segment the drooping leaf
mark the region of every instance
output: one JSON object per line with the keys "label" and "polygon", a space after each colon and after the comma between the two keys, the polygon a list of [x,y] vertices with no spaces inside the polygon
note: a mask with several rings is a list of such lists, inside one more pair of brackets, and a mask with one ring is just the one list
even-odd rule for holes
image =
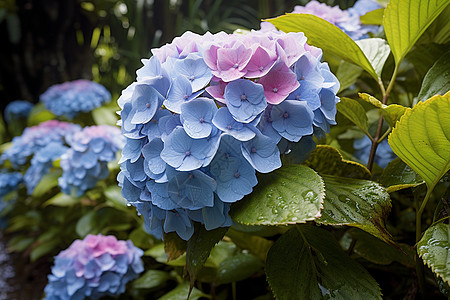
{"label": "drooping leaf", "polygon": [[97,234],[99,230],[96,230],[97,224],[98,214],[97,216],[97,211],[93,210],[89,211],[89,212],[79,219],[76,225],[76,233],[82,238],[89,234]]}
{"label": "drooping leaf", "polygon": [[336,176],[352,178],[367,179],[371,179],[371,174],[369,170],[363,165],[353,161],[345,160],[337,149],[328,145],[318,145],[308,158],[304,163],[306,165],[313,169],[320,174],[332,175]]}
{"label": "drooping leaf", "polygon": [[398,65],[403,58],[423,33],[445,8],[449,4],[449,0],[417,0],[413,1],[407,0],[391,0],[387,6],[384,14],[383,23],[384,30],[396,63]]}
{"label": "drooping leaf", "polygon": [[371,38],[367,39],[362,39],[355,42],[362,50],[367,58],[370,62],[379,78],[381,77],[381,73],[384,65],[389,55],[390,51],[390,47],[384,39],[376,38]]}
{"label": "drooping leaf", "polygon": [[235,230],[232,226],[227,233],[227,237],[231,238],[231,239],[240,249],[246,250],[255,255],[261,259],[261,261],[265,261],[267,256],[268,251],[273,244],[273,241],[251,234]]}
{"label": "drooping leaf", "polygon": [[344,97],[340,97],[340,101],[336,106],[338,111],[341,113],[356,125],[367,135],[369,135],[368,130],[368,121],[367,117],[366,112],[361,104],[356,100]]}
{"label": "drooping leaf", "polygon": [[199,299],[203,297],[207,297],[208,296],[196,288],[194,287],[188,299],[187,296],[189,292],[189,284],[190,283],[186,282],[177,286],[177,287],[158,299],[159,300],[195,300]]}
{"label": "drooping leaf", "polygon": [[153,289],[157,288],[162,287],[166,284],[166,282],[172,278],[170,274],[164,271],[156,270],[148,270],[148,271],[134,281],[132,285],[134,289]]}
{"label": "drooping leaf", "polygon": [[450,224],[438,223],[428,228],[425,232],[422,238],[417,245],[417,249],[419,256],[423,259],[424,263],[428,265],[436,275],[440,276],[446,283],[450,283],[450,260],[448,259],[450,254]]}
{"label": "drooping leaf", "polygon": [[340,86],[339,92],[344,90],[354,84],[361,74],[363,70],[362,68],[354,64],[342,60],[335,74],[338,79]]}
{"label": "drooping leaf", "polygon": [[437,182],[450,168],[450,92],[443,96],[435,96],[424,102],[420,102],[411,109],[406,111],[389,136],[389,143],[394,153],[410,166],[411,168],[423,178],[429,188],[432,188]]}
{"label": "drooping leaf", "polygon": [[306,225],[298,225],[280,237],[269,251],[266,264],[266,271],[267,279],[276,299],[284,300],[291,299],[349,299],[358,300],[381,299],[381,293],[377,283],[364,268],[346,255],[332,235],[327,231],[317,227]]}
{"label": "drooping leaf", "polygon": [[170,261],[176,259],[182,255],[183,254],[184,254],[187,248],[187,242],[179,237],[175,232],[172,232],[168,233],[164,233],[164,249],[167,256],[167,260]]}
{"label": "drooping leaf", "polygon": [[373,105],[378,108],[382,108],[383,106],[382,102],[373,96],[366,93],[358,93],[358,96],[365,101]]}
{"label": "drooping leaf", "polygon": [[423,80],[421,89],[418,96],[418,101],[424,101],[437,94],[443,95],[450,90],[450,52],[447,52],[437,60],[427,73]]}
{"label": "drooping leaf", "polygon": [[322,48],[324,52],[328,52],[341,58],[342,59],[357,65],[361,67],[368,72],[371,76],[377,80],[378,78],[377,74],[362,50],[360,48],[352,39],[339,28],[325,20],[313,15],[307,14],[303,14],[291,13],[271,19],[264,20],[271,23],[284,32],[304,32],[306,37],[308,38],[308,43],[317,47]]}
{"label": "drooping leaf", "polygon": [[196,278],[198,271],[202,268],[209,256],[212,248],[221,240],[227,231],[229,227],[220,227],[216,229],[212,230],[206,230],[204,226],[199,223],[195,223],[195,228],[194,233],[187,243],[186,258],[186,266],[190,276],[192,287]]}
{"label": "drooping leaf", "polygon": [[384,242],[361,230],[355,228],[347,231],[341,239],[340,242],[344,250],[348,250],[353,238],[356,242],[353,251],[358,255],[373,263],[384,265],[388,265],[395,261],[399,262],[404,265],[411,268],[414,267],[414,262],[415,250],[410,246],[406,244],[399,244],[395,247]]}
{"label": "drooping leaf", "polygon": [[396,104],[386,105],[384,104],[376,98],[366,93],[358,93],[359,97],[365,101],[371,104],[380,109],[386,122],[392,127],[395,127],[396,123],[400,118],[409,108],[401,105]]}
{"label": "drooping leaf", "polygon": [[80,203],[80,199],[79,198],[75,198],[71,196],[67,195],[63,193],[59,193],[54,196],[45,202],[44,202],[43,206],[45,207],[49,205],[60,206],[65,207],[72,206],[78,203]]}
{"label": "drooping leaf", "polygon": [[403,189],[417,186],[424,183],[423,179],[406,164],[399,158],[397,158],[389,162],[378,181],[387,188],[387,192],[390,193]]}
{"label": "drooping leaf", "polygon": [[370,11],[364,15],[360,17],[360,20],[361,24],[368,25],[382,25],[383,17],[385,8],[380,8],[378,9],[377,9]]}
{"label": "drooping leaf", "polygon": [[251,254],[245,253],[238,253],[237,255],[231,256],[222,261],[217,270],[216,283],[221,284],[225,284],[243,280],[249,277],[263,268],[263,263],[260,259],[255,256]]}
{"label": "drooping leaf", "polygon": [[319,215],[322,207],[322,203],[325,193],[322,179],[314,170],[302,165],[286,165],[270,173],[259,176],[258,180],[259,182],[252,193],[233,205],[230,211],[230,215],[235,222],[250,225],[282,225],[300,223],[315,219]]}
{"label": "drooping leaf", "polygon": [[392,244],[392,238],[384,226],[385,220],[390,210],[391,206],[389,195],[383,187],[375,182],[367,180],[354,179],[325,175],[323,177],[325,184],[326,195],[324,201],[324,208],[322,211],[322,216],[315,221],[318,223],[328,225],[344,225],[356,227],[361,229],[387,242]]}

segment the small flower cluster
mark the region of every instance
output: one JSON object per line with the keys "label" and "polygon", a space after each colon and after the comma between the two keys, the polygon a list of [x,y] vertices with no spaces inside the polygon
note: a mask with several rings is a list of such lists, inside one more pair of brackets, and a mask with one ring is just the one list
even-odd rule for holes
{"label": "small flower cluster", "polygon": [[53,85],[40,96],[40,100],[44,103],[45,107],[51,111],[54,114],[58,116],[64,116],[70,119],[72,119],[81,112],[89,112],[107,102],[111,101],[111,95],[105,87],[95,82],[83,79],[72,81],[54,85]]}
{"label": "small flower cluster", "polygon": [[161,239],[163,232],[175,232],[183,239],[188,240],[194,232],[193,222],[201,222],[208,230],[232,224],[228,212],[231,204],[250,194],[257,183],[256,172],[267,173],[281,167],[279,146],[284,144],[282,152],[289,151],[289,145],[311,137],[313,133],[322,134],[329,131],[330,124],[335,124],[336,105],[339,83],[326,64],[321,62],[322,50],[306,44],[306,39],[302,33],[284,33],[275,31],[253,31],[244,35],[222,33],[199,35],[188,32],[161,48],[152,50],[154,57],[143,61],[144,66],[137,71],[137,80],[124,90],[119,100],[122,132],[127,139],[120,162],[122,167],[118,177],[123,196],[144,216],[147,230]]}
{"label": "small flower cluster", "polygon": [[5,107],[4,114],[6,122],[9,124],[14,120],[19,120],[27,118],[33,107],[33,104],[27,101],[21,100],[17,100],[11,102]]}
{"label": "small flower cluster", "polygon": [[119,241],[113,236],[105,236],[99,235],[87,235],[84,240],[75,240],[69,248],[59,253],[55,258],[55,262],[52,268],[52,274],[48,275],[49,282],[45,288],[45,300],[57,300],[98,299],[105,296],[115,296],[123,293],[128,282],[136,278],[144,270],[141,258],[143,254],[142,250],[134,246],[131,241]]}
{"label": "small flower cluster", "polygon": [[[388,163],[397,157],[393,152],[389,144],[387,138],[378,145],[374,160],[375,163],[382,168],[386,167]],[[354,155],[356,158],[365,163],[368,162],[372,144],[371,140],[368,136],[364,136],[364,138],[358,139],[354,141],[353,146],[355,150]]]}
{"label": "small flower cluster", "polygon": [[116,152],[123,147],[124,141],[119,129],[115,127],[104,125],[96,126],[86,127],[81,131],[74,134],[66,140],[70,147],[62,156],[60,164],[63,170],[63,175],[59,179],[59,184],[63,192],[70,195],[80,196],[87,190],[95,186],[98,180],[106,178],[109,173],[107,163],[116,159]]}
{"label": "small flower cluster", "polygon": [[308,3],[304,6],[295,6],[292,13],[296,13],[311,14],[319,17],[337,26],[354,40],[358,40],[364,38],[368,38],[367,33],[376,31],[376,26],[372,26],[362,25],[360,21],[360,17],[370,11],[381,8],[377,1],[373,0],[358,0],[353,7],[346,10],[342,10],[337,6],[332,7],[314,0]]}

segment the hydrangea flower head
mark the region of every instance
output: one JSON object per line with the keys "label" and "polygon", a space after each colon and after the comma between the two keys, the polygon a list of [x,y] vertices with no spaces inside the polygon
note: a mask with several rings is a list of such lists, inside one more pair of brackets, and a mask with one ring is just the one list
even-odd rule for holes
{"label": "hydrangea flower head", "polygon": [[109,173],[107,163],[115,159],[117,151],[123,147],[124,139],[121,135],[119,129],[115,127],[106,125],[100,125],[87,127],[71,136],[67,141],[71,148],[62,155],[60,164],[63,170],[63,175],[59,179],[59,184],[63,192],[70,195],[80,196],[87,190],[95,186],[98,181],[107,177]]}
{"label": "hydrangea flower head", "polygon": [[131,241],[126,241],[118,240],[113,236],[105,236],[100,235],[88,235],[82,240],[75,240],[68,249],[60,252],[55,258],[55,262],[52,268],[52,272],[48,277],[48,283],[45,289],[46,295],[44,299],[49,300],[57,300],[98,299],[105,296],[116,296],[125,292],[126,284],[130,281],[135,279],[144,270],[141,258],[143,254],[142,250],[134,246]]}
{"label": "hydrangea flower head", "polygon": [[[194,232],[194,222],[202,223],[207,230],[231,225],[231,220],[228,214],[231,203],[239,201],[251,193],[258,182],[256,173],[269,173],[281,167],[279,144],[287,145],[308,139],[316,132],[326,132],[335,121],[335,108],[339,83],[326,64],[321,62],[322,50],[306,44],[304,33],[284,33],[276,31],[253,31],[244,35],[222,33],[199,35],[187,33],[159,49],[152,49],[153,57],[143,61],[144,65],[137,73],[137,80],[124,90],[119,100],[122,134],[127,138],[120,161],[121,169],[118,178],[123,197],[143,215],[146,229],[156,237],[162,238],[164,233],[175,232],[183,239],[188,240]],[[135,108],[144,95],[151,101],[141,103],[139,111],[149,110],[143,116],[136,117]],[[160,88],[163,78],[170,83],[168,90]],[[138,89],[149,91],[142,94]]]}
{"label": "hydrangea flower head", "polygon": [[19,185],[22,181],[22,174],[18,172],[1,172],[0,175],[0,201],[2,201],[4,196],[9,193],[17,189]]}
{"label": "hydrangea flower head", "polygon": [[44,103],[45,107],[51,111],[54,114],[58,116],[64,116],[70,119],[72,119],[78,114],[82,112],[89,112],[96,108],[101,106],[102,104],[111,100],[111,95],[105,87],[95,82],[82,79],[54,85],[49,88],[40,96],[40,100]]}
{"label": "hydrangea flower head", "polygon": [[21,100],[17,100],[9,103],[5,108],[4,113],[5,119],[7,123],[11,123],[14,120],[22,119],[27,118],[33,107],[33,104],[27,101]]}

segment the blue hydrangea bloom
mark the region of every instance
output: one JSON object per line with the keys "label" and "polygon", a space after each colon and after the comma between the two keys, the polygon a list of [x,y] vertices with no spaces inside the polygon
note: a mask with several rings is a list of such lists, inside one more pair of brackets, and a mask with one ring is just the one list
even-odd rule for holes
{"label": "blue hydrangea bloom", "polygon": [[239,79],[228,84],[225,89],[225,101],[230,112],[237,121],[244,123],[248,123],[254,120],[267,106],[267,102],[264,93],[264,87],[260,84],[255,83],[249,80]]}
{"label": "blue hydrangea bloom", "polygon": [[111,94],[106,89],[106,88],[99,84],[88,80],[82,79],[53,85],[40,96],[40,101],[44,103],[45,107],[51,111],[54,114],[58,116],[64,116],[70,119],[72,119],[78,114],[82,112],[89,112],[107,102],[111,101]]}
{"label": "blue hydrangea bloom", "polygon": [[109,173],[107,163],[116,159],[116,152],[123,147],[124,142],[119,129],[115,127],[104,125],[96,126],[86,127],[81,131],[73,135],[68,141],[71,147],[61,158],[60,164],[63,170],[63,174],[58,181],[62,191],[67,194],[71,195],[80,196],[87,190],[94,187],[98,181],[107,177]]}
{"label": "blue hydrangea bloom", "polygon": [[56,256],[52,272],[48,277],[48,283],[45,289],[45,300],[69,300],[96,299],[107,296],[113,297],[124,293],[128,282],[137,278],[139,273],[144,271],[142,260],[143,251],[133,245],[132,241],[119,241],[113,236],[105,236],[99,235],[87,235],[84,240],[75,240],[68,249],[62,251]]}
{"label": "blue hydrangea bloom", "polygon": [[1,173],[0,171],[0,201],[2,201],[4,196],[9,193],[17,189],[22,181],[22,174],[18,172],[3,172],[3,169]]}
{"label": "blue hydrangea bloom", "polygon": [[65,140],[70,138],[72,135],[81,130],[79,125],[62,122],[55,120],[51,120],[39,124],[39,125],[31,127],[25,129],[21,136],[14,137],[12,141],[12,146],[5,151],[0,158],[0,163],[8,159],[16,169],[27,163],[29,157],[35,154],[51,143],[55,143],[64,144]]}
{"label": "blue hydrangea bloom", "polygon": [[61,157],[69,148],[58,142],[51,142],[46,146],[38,151],[31,160],[31,166],[27,170],[24,176],[24,182],[27,188],[28,194],[31,195],[37,185],[41,180],[49,171],[52,166],[53,162]]}
{"label": "blue hydrangea bloom", "polygon": [[[230,225],[232,221],[228,215],[231,204],[250,194],[258,182],[255,172],[268,173],[281,167],[280,148],[284,155],[293,155],[293,161],[303,160],[315,146],[311,135],[319,135],[329,131],[329,126],[335,123],[338,82],[326,63],[322,63],[322,50],[306,44],[306,37],[301,33],[286,33],[269,31],[253,31],[245,35],[229,35],[225,33],[198,35],[189,32],[160,48],[152,50],[154,57],[142,61],[144,66],[137,71],[137,80],[124,90],[119,99],[121,132],[127,139],[120,161],[121,171],[117,177],[123,196],[144,218],[146,230],[160,239],[168,232],[175,232],[183,239],[188,240],[194,232],[194,222],[201,222],[207,230]],[[136,115],[137,108],[144,113]],[[151,102],[142,99],[156,99]]]}
{"label": "blue hydrangea bloom", "polygon": [[[393,152],[389,144],[387,138],[378,145],[374,160],[375,163],[382,168],[386,167],[388,163],[397,157]],[[372,143],[369,137],[365,136],[363,138],[355,140],[353,146],[355,150],[354,155],[356,158],[365,163],[368,163]]]}
{"label": "blue hydrangea bloom", "polygon": [[5,119],[7,123],[11,123],[14,120],[26,119],[31,111],[33,107],[33,104],[27,101],[21,100],[17,100],[9,103],[5,108],[4,113]]}

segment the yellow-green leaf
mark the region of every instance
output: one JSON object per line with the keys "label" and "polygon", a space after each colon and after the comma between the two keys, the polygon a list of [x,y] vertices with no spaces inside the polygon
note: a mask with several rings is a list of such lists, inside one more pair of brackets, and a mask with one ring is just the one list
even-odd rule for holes
{"label": "yellow-green leaf", "polygon": [[373,78],[378,79],[378,77],[374,69],[362,50],[352,39],[339,28],[325,20],[316,16],[308,14],[303,14],[291,13],[271,19],[264,20],[271,23],[284,32],[304,32],[309,44],[322,48],[324,52],[328,52],[339,57],[344,60],[348,61],[361,67],[369,73]]}
{"label": "yellow-green leaf", "polygon": [[415,106],[404,114],[392,132],[389,137],[389,143],[394,153],[412,168],[417,173],[423,178],[429,188],[432,188],[437,182],[450,168],[450,92],[443,96],[435,96],[424,102],[420,102]]}
{"label": "yellow-green leaf", "polygon": [[386,9],[382,8],[381,8],[371,11],[360,17],[360,20],[361,24],[368,25],[382,25],[384,10]]}
{"label": "yellow-green leaf", "polygon": [[384,39],[376,38],[369,38],[367,39],[363,39],[356,41],[357,45],[361,48],[373,67],[377,75],[381,78],[381,73],[384,65],[388,57],[390,52],[390,48]]}
{"label": "yellow-green leaf", "polygon": [[446,7],[450,2],[449,0],[391,0],[387,6],[384,14],[383,23],[386,36],[394,56],[397,66],[403,58],[408,52],[418,39],[428,27]]}
{"label": "yellow-green leaf", "polygon": [[358,101],[345,97],[341,97],[340,102],[336,106],[338,111],[341,113],[356,125],[367,135],[369,135],[368,130],[368,119],[364,108]]}

